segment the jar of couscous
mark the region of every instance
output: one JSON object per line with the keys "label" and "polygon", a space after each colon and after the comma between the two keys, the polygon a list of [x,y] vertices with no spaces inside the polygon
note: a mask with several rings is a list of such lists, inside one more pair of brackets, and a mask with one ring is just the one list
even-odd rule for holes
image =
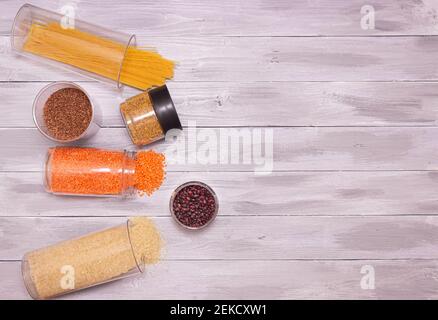
{"label": "jar of couscous", "polygon": [[22,274],[25,286],[30,296],[34,299],[47,299],[126,277],[127,276],[144,272],[146,265],[158,263],[161,247],[161,239],[158,231],[152,221],[144,217],[135,217],[127,220],[127,222],[113,227],[92,233],[73,239],[64,241],[26,253],[22,260]]}

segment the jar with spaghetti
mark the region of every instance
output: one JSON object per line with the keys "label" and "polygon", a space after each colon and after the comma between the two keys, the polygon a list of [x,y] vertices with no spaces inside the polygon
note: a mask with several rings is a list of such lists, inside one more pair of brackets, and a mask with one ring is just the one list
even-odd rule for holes
{"label": "jar with spaghetti", "polygon": [[11,47],[13,52],[32,59],[67,69],[76,73],[114,85],[120,88],[124,85],[128,85],[143,90],[164,84],[166,80],[173,77],[174,63],[160,55],[157,51],[150,47],[137,47],[135,35],[122,33],[110,28],[101,27],[78,19],[70,20],[64,15],[28,4],[24,4],[17,12],[11,30]]}
{"label": "jar with spaghetti", "polygon": [[71,147],[55,147],[48,150],[45,166],[45,186],[47,191],[54,194],[65,195],[132,197],[145,194],[150,195],[160,187],[164,179],[165,173],[165,158],[163,154],[152,151],[122,151],[93,148]]}
{"label": "jar with spaghetti", "polygon": [[171,97],[166,85],[163,86],[146,91],[128,99],[120,105],[120,110],[127,129],[133,143],[140,146],[149,144],[158,140],[164,139],[165,135],[169,130],[176,129],[182,129],[180,121]]}
{"label": "jar with spaghetti", "polygon": [[125,223],[73,239],[64,241],[26,253],[22,260],[22,274],[25,286],[30,296],[34,299],[47,299],[126,277],[144,272],[146,266],[158,262],[162,245],[160,234],[152,221],[145,217],[135,217],[128,219]]}

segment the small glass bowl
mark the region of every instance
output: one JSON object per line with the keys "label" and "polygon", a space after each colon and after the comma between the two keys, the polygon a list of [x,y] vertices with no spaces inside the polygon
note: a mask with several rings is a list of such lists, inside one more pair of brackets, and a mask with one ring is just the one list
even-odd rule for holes
{"label": "small glass bowl", "polygon": [[[209,225],[216,218],[219,208],[218,198],[216,194],[211,187],[204,183],[199,181],[190,181],[181,185],[174,190],[171,196],[169,203],[169,208],[172,216],[177,223],[181,226],[187,229],[193,230],[197,230],[202,229]],[[215,210],[212,216],[208,222],[203,225],[198,227],[194,227],[188,226],[179,221],[179,219],[177,218],[173,209],[173,205],[176,195],[184,188],[191,185],[195,185],[203,187],[209,191],[212,195],[214,199],[215,203]]]}
{"label": "small glass bowl", "polygon": [[[100,110],[93,101],[86,91],[76,83],[64,81],[58,81],[49,84],[41,89],[34,100],[33,107],[33,118],[36,126],[40,133],[50,140],[60,143],[67,143],[77,141],[81,139],[86,139],[96,134],[100,128],[101,122],[101,117]],[[47,101],[52,94],[59,90],[63,89],[65,88],[74,88],[80,90],[87,96],[91,104],[92,112],[92,116],[89,124],[86,130],[79,136],[69,140],[60,140],[53,137],[49,134],[44,119],[44,107]]]}

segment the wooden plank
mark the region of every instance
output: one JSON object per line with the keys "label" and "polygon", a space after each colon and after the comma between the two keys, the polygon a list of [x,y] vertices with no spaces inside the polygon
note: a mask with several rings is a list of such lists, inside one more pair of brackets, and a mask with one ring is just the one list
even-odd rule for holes
{"label": "wooden plank", "polygon": [[[413,0],[383,0],[373,3],[369,3],[358,0],[341,1],[325,0],[311,1],[301,0],[297,1],[279,0],[242,2],[233,0],[213,1],[192,0],[188,1],[178,0],[156,2],[123,0],[115,2],[88,0],[61,2],[54,0],[35,0],[31,3],[55,11],[60,9],[62,5],[70,4],[77,8],[76,18],[119,30],[152,36],[164,36],[174,37],[186,35],[195,35],[267,36],[369,35],[437,34],[437,20],[436,15],[438,7],[434,0],[417,1]],[[20,5],[27,1],[3,0],[0,18],[0,33],[5,34],[9,33],[13,19]],[[375,6],[375,29],[366,30],[361,27],[361,8],[366,4]],[[117,14],[108,19],[108,12]]]}
{"label": "wooden plank", "polygon": [[[174,79],[178,81],[221,81],[242,82],[265,81],[379,81],[438,80],[438,69],[436,65],[436,53],[438,49],[438,37],[357,37],[311,38],[304,37],[296,38],[273,37],[269,38],[237,37],[217,37],[195,38],[188,37],[174,38],[159,37],[155,38],[139,37],[139,44],[156,46],[163,55],[179,62]],[[34,62],[24,57],[18,58],[5,49],[5,53],[0,55],[0,81],[43,81],[85,79],[70,72],[63,71],[40,62]]]}
{"label": "wooden plank", "polygon": [[[378,127],[362,128],[251,128],[241,129],[199,128],[182,131],[179,142],[168,141],[151,145],[155,150],[167,153],[168,171],[258,171],[262,172],[300,170],[436,170],[438,165],[432,160],[438,158],[438,150],[435,146],[434,142],[438,133],[438,128],[401,127],[382,128]],[[41,171],[48,146],[54,145],[32,128],[27,129],[0,129],[0,143],[2,151],[0,157],[0,171]],[[124,128],[102,128],[95,136],[78,144],[84,146],[90,146],[114,149],[133,149],[128,134]],[[219,139],[227,137],[247,137],[236,142],[229,142],[227,147]],[[219,157],[224,157],[225,161],[220,164]],[[211,160],[207,159],[204,155],[211,155]],[[229,155],[227,161],[225,155]]]}
{"label": "wooden plank", "polygon": [[[187,120],[196,121],[199,126],[380,126],[436,126],[438,122],[438,83],[375,82],[371,83],[362,82],[348,83],[341,82],[325,83],[318,82],[290,83],[229,83],[169,82],[168,87],[171,92],[183,125],[187,125]],[[0,94],[2,101],[3,115],[0,119],[0,127],[33,127],[32,110],[33,99],[47,83],[25,83],[0,83]],[[83,82],[79,83],[92,97],[103,113],[103,127],[119,127],[124,125],[119,110],[120,102],[138,93],[137,90],[127,88],[121,93],[117,93],[105,85],[96,83]]]}
{"label": "wooden plank", "polygon": [[171,193],[179,185],[187,181],[200,180],[210,185],[218,195],[220,203],[220,215],[393,215],[418,215],[438,213],[438,176],[436,172],[393,172],[280,172],[267,176],[256,176],[252,173],[238,172],[172,172],[168,173],[165,183],[151,198],[145,197],[126,201],[119,199],[54,196],[44,191],[42,183],[42,173],[24,172],[0,173],[0,203],[1,209],[0,216],[105,216],[138,215],[169,216],[168,205]]}
{"label": "wooden plank", "polygon": [[[262,216],[242,217],[220,216],[207,228],[198,232],[188,231],[182,228],[170,217],[158,217],[154,219],[165,241],[163,258],[170,260],[250,259],[254,260],[288,259],[438,259],[436,247],[438,243],[438,217],[434,216],[348,217]],[[28,217],[24,218],[7,217],[0,219],[0,260],[19,260],[25,252],[65,240],[70,239],[104,228],[125,223],[126,217],[76,217],[40,218]],[[143,212],[147,215],[147,207]]]}
{"label": "wooden plank", "polygon": [[[374,261],[364,260],[362,261],[195,261],[163,261],[149,268],[145,274],[131,277],[64,296],[60,299],[325,299],[430,299],[438,297],[438,283],[435,276],[437,265],[437,261],[421,261],[417,260],[401,261]],[[0,292],[0,299],[30,299],[22,281],[19,262],[0,262],[0,281],[2,285]],[[363,266],[373,266],[375,275],[375,290],[365,290],[361,288],[362,270]]]}

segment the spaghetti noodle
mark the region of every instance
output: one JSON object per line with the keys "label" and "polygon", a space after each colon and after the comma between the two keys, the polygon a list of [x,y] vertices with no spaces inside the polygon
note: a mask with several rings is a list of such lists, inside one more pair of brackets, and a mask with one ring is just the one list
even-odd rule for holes
{"label": "spaghetti noodle", "polygon": [[174,62],[164,58],[156,52],[131,46],[126,49],[126,44],[119,43],[113,40],[101,37],[76,29],[65,29],[55,22],[51,22],[46,24],[32,23],[28,36],[23,46],[24,51],[41,56],[79,68],[139,89],[145,90],[151,87],[163,85],[166,80],[173,77]]}

